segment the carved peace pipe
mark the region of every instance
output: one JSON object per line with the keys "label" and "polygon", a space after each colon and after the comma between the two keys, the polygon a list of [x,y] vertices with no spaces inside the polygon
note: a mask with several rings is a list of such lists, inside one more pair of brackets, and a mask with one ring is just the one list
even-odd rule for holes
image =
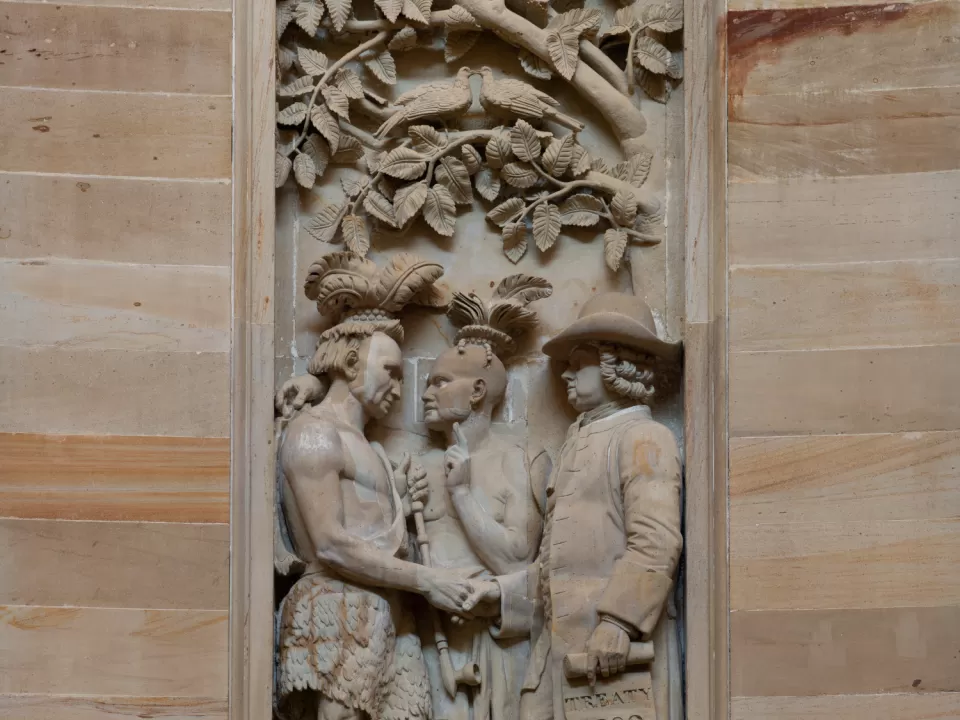
{"label": "carved peace pipe", "polygon": [[[570,653],[565,656],[563,664],[565,674],[568,679],[578,679],[588,676],[588,653]],[[627,666],[641,665],[650,663],[654,658],[653,642],[631,642],[627,656]]]}
{"label": "carved peace pipe", "polygon": [[[474,662],[465,664],[459,669],[455,668],[449,653],[448,640],[442,627],[440,617],[435,607],[429,605],[429,610],[434,630],[434,639],[439,655],[441,677],[444,688],[451,699],[456,697],[458,686],[478,687],[481,682],[480,666]],[[418,500],[411,503],[417,535],[417,542],[421,552],[422,564],[427,567],[432,567],[432,560],[423,515],[424,504]]]}

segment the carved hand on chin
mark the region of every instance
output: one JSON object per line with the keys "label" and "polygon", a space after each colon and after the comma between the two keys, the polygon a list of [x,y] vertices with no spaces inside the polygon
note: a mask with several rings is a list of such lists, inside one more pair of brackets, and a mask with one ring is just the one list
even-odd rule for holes
{"label": "carved hand on chin", "polygon": [[594,630],[587,644],[587,657],[588,679],[591,685],[595,683],[598,665],[601,674],[604,678],[621,673],[626,669],[627,657],[630,645],[630,638],[626,630],[619,624],[609,619],[603,619]]}
{"label": "carved hand on chin", "polygon": [[285,382],[275,396],[275,409],[284,418],[288,419],[303,408],[305,404],[310,404],[321,399],[325,393],[326,388],[324,384],[319,378],[309,374],[291,378]]}
{"label": "carved hand on chin", "polygon": [[444,456],[444,468],[446,475],[446,485],[450,490],[463,486],[469,486],[470,480],[470,456],[468,442],[460,427],[459,423],[454,423],[453,428],[456,443],[448,448]]}

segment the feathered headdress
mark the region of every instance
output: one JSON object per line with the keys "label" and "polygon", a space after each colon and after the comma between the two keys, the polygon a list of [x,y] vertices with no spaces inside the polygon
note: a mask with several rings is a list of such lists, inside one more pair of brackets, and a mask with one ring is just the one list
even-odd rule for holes
{"label": "feathered headdress", "polygon": [[[325,256],[311,265],[304,286],[305,297],[316,302],[320,313],[335,315],[339,325],[357,323],[395,323],[399,312],[410,303],[443,309],[449,302],[447,289],[435,284],[445,271],[440,264],[424,260],[410,253],[398,253],[381,269],[372,261],[349,252],[337,252]],[[336,326],[326,332],[336,332]]]}
{"label": "feathered headdress", "polygon": [[548,297],[552,294],[552,285],[543,278],[521,274],[516,274],[503,279],[494,291],[493,298],[488,302],[484,302],[475,293],[466,294],[455,292],[448,311],[448,316],[453,324],[460,328],[455,339],[460,347],[469,344],[481,345],[499,356],[512,352],[516,347],[516,338],[536,324],[537,318],[536,312],[527,307],[533,301]]}

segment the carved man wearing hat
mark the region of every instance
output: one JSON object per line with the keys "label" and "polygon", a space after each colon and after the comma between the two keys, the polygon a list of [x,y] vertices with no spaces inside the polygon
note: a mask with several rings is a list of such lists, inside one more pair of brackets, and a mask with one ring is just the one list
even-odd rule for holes
{"label": "carved man wearing hat", "polygon": [[578,319],[543,347],[545,354],[569,364],[563,374],[569,402],[581,413],[568,432],[547,487],[547,513],[539,561],[524,572],[498,578],[499,592],[487,585],[464,606],[500,596],[500,634],[532,632],[534,647],[525,682],[521,716],[526,720],[625,717],[668,719],[664,694],[649,672],[652,658],[655,672],[665,648],[651,645],[670,594],[682,544],[680,499],[681,467],[677,442],[671,430],[652,419],[648,405],[653,395],[654,366],[657,358],[675,357],[679,348],[658,339],[650,310],[639,298],[617,293],[596,296],[585,304]]}

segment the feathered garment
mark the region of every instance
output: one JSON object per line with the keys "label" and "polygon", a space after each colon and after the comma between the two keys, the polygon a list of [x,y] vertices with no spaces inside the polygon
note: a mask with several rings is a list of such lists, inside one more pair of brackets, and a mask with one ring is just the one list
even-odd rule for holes
{"label": "feathered garment", "polygon": [[282,701],[298,691],[315,691],[348,707],[361,709],[373,720],[410,720],[431,718],[430,692],[419,639],[412,616],[404,606],[399,594],[389,590],[374,591],[316,573],[301,578],[286,596],[280,608],[279,665],[278,690]]}

